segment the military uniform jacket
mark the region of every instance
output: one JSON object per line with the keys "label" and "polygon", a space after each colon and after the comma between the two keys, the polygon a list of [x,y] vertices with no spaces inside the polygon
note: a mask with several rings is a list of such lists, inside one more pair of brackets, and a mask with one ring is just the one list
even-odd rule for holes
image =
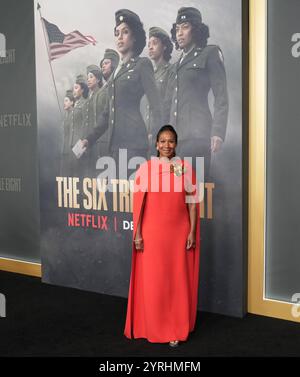
{"label": "military uniform jacket", "polygon": [[107,98],[107,88],[106,84],[99,88],[99,87],[91,93],[86,101],[84,108],[85,116],[84,114],[85,131],[85,135],[91,133],[97,125],[97,120],[102,113],[105,109],[106,102]]}
{"label": "military uniform jacket", "polygon": [[98,93],[102,90],[98,87],[93,91],[89,93],[89,96],[86,101],[84,108],[85,113],[84,117],[84,121],[87,132],[91,132],[96,125],[97,115],[97,103]]}
{"label": "military uniform jacket", "polygon": [[78,139],[82,139],[85,134],[86,129],[85,122],[85,117],[86,101],[87,100],[82,97],[80,99],[76,101],[74,107],[72,111],[72,124],[70,142],[70,146],[71,148],[75,145],[78,140]]}
{"label": "military uniform jacket", "polygon": [[145,93],[153,112],[155,133],[161,126],[161,108],[159,95],[155,81],[153,67],[151,62],[148,58],[134,57],[124,64],[114,77],[109,80],[107,89],[108,91],[108,98],[104,110],[97,120],[97,126],[92,133],[86,137],[91,145],[108,129],[108,141],[110,150],[121,148],[147,149],[149,145],[146,127],[140,111],[140,100]]}
{"label": "military uniform jacket", "polygon": [[64,154],[65,155],[70,153],[71,151],[71,146],[72,126],[72,122],[73,116],[72,109],[68,109],[70,110],[65,111],[63,123],[63,143],[62,154]]}
{"label": "military uniform jacket", "polygon": [[[169,81],[174,79],[174,73],[172,69],[172,65],[169,63],[165,63],[160,65],[154,70],[154,74],[157,87],[159,92],[160,98],[161,110],[163,118],[163,123],[168,123],[169,118],[166,119],[165,108],[163,105],[166,97],[166,93]],[[153,130],[153,121],[154,121],[151,109],[147,100],[145,98],[144,111],[144,117],[146,125],[148,130]],[[156,138],[156,133],[152,135]]]}
{"label": "military uniform jacket", "polygon": [[[106,103],[108,100],[108,86],[106,82],[97,93],[95,104],[95,113],[94,126],[92,127],[96,128],[97,126],[97,121],[99,118],[99,117],[105,109],[106,105]],[[107,141],[107,132],[106,132],[101,139],[103,141]]]}
{"label": "military uniform jacket", "polygon": [[[106,96],[107,94],[103,86],[101,88],[97,87],[95,90],[90,92],[83,109],[84,113],[84,132],[83,139],[87,133],[91,133],[97,125],[97,120],[100,115],[104,110],[106,101]],[[89,164],[89,169],[88,173],[91,174],[96,163],[97,158],[99,155],[99,144],[92,147],[94,148],[89,148],[86,150],[84,158],[89,159],[88,166]]]}
{"label": "military uniform jacket", "polygon": [[[196,47],[187,55],[184,58],[181,63],[178,62],[173,65],[175,75],[173,81],[169,86],[165,108],[170,109],[170,122],[176,129],[179,140],[185,140],[199,138],[210,139],[211,136],[218,136],[225,140],[228,115],[228,97],[226,76],[222,53],[220,49],[217,45],[209,45],[203,48]],[[213,118],[209,108],[208,95],[211,88],[214,96],[214,115]]]}
{"label": "military uniform jacket", "polygon": [[74,107],[66,117],[64,123],[64,142],[62,159],[61,168],[61,174],[64,176],[84,176],[87,170],[87,158],[84,154],[78,161],[73,153],[72,149],[75,144],[80,138],[82,139],[85,129],[84,121],[86,100],[82,97],[76,101]]}

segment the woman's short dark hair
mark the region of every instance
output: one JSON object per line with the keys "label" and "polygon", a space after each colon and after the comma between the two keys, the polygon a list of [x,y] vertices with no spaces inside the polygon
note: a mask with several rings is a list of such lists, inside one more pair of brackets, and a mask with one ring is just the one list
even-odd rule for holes
{"label": "woman's short dark hair", "polygon": [[171,56],[173,49],[173,44],[169,38],[166,36],[160,35],[156,37],[161,40],[162,44],[167,48],[164,51],[163,56],[165,61],[169,62],[171,58]]}
{"label": "woman's short dark hair", "polygon": [[86,99],[88,97],[89,89],[86,83],[80,82],[79,84],[80,86],[83,91],[83,92],[82,96]]}
{"label": "woman's short dark hair", "polygon": [[[207,40],[210,36],[209,31],[209,27],[205,24],[197,20],[189,20],[191,21],[187,21],[191,24],[192,28],[192,35],[194,43],[199,47],[203,48],[203,47],[207,46]],[[175,47],[178,51],[179,47],[176,37],[176,23],[174,23],[172,28],[171,31],[171,35],[172,39],[175,44]]]}
{"label": "woman's short dark hair", "polygon": [[73,95],[69,94],[68,94],[64,97],[67,98],[72,102],[73,102],[73,106],[74,105],[75,99]]}
{"label": "woman's short dark hair", "polygon": [[102,72],[101,75],[96,74],[96,72],[90,71],[88,72],[91,73],[98,81],[97,87],[98,86],[100,89],[103,85],[102,76]]}
{"label": "woman's short dark hair", "polygon": [[[146,45],[146,33],[143,26],[143,23],[129,20],[126,20],[125,24],[126,23],[130,29],[132,33],[135,40],[134,42],[133,51],[135,56],[139,56],[145,47]],[[114,34],[116,31],[116,26],[114,29]]]}
{"label": "woman's short dark hair", "polygon": [[111,59],[110,58],[111,64],[111,71],[110,75],[113,73],[116,68],[117,68],[118,64],[115,60]]}
{"label": "woman's short dark hair", "polygon": [[[176,146],[178,138],[177,133],[173,126],[168,124],[161,127],[157,134],[156,138],[156,142],[158,142],[161,134],[162,133],[166,131],[172,132],[175,138]],[[161,156],[160,155],[158,150],[157,153],[157,157]]]}

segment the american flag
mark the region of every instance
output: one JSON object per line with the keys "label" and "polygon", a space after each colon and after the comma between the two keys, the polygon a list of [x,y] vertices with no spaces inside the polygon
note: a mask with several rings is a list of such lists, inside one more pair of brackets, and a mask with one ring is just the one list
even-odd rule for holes
{"label": "american flag", "polygon": [[42,18],[44,25],[48,38],[49,50],[50,60],[56,59],[66,54],[72,50],[86,45],[91,44],[95,45],[97,42],[94,37],[90,36],[85,36],[77,30],[73,31],[68,34],[64,34],[56,25],[49,22],[46,19]]}

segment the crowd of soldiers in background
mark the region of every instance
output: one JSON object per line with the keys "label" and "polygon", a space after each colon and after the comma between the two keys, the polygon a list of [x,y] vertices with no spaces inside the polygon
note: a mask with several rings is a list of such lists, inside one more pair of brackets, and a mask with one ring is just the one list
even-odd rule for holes
{"label": "crowd of soldiers in background", "polygon": [[[183,7],[178,10],[176,20],[171,30],[171,34],[159,27],[150,27],[147,42],[143,25],[138,15],[127,9],[118,10],[115,14],[116,24],[114,29],[115,35],[116,49],[106,49],[100,64],[89,65],[86,69],[86,75],[78,75],[72,89],[67,90],[64,100],[63,145],[61,167],[61,176],[96,176],[96,161],[101,156],[109,155],[117,158],[118,148],[127,148],[129,158],[136,155],[148,158],[155,153],[156,134],[163,124],[172,124],[178,133],[178,146],[176,150],[178,156],[203,156],[205,160],[206,179],[209,171],[211,155],[219,150],[225,138],[228,115],[228,95],[223,53],[218,45],[207,45],[209,27],[203,23],[200,11],[192,7]],[[80,138],[87,151],[77,160],[71,149]],[[170,63],[174,46],[181,54],[177,62]],[[209,108],[208,95],[211,89],[214,97],[213,116]],[[149,57],[139,57],[147,43]]]}

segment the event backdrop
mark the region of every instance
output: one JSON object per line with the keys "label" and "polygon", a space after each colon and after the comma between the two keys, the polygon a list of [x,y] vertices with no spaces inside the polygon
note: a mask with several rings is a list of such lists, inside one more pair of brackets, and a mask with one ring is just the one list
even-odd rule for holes
{"label": "event backdrop", "polygon": [[12,259],[18,259],[33,262],[40,262],[39,245],[39,214],[37,138],[36,101],[35,68],[34,17],[34,4],[32,0],[27,0],[20,2],[16,0],[1,0],[0,21],[0,146],[1,154],[0,171],[0,257]]}
{"label": "event backdrop", "polygon": [[[247,131],[247,124],[243,121],[242,0],[185,0],[159,1],[117,0],[110,2],[91,0],[76,2],[69,0],[40,0],[35,6],[36,74],[37,92],[40,200],[42,273],[44,282],[125,297],[128,295],[131,262],[132,222],[130,187],[130,178],[124,183],[125,195],[121,195],[121,181],[116,185],[114,195],[100,196],[91,170],[81,170],[85,160],[93,155],[91,149],[76,161],[69,149],[66,153],[66,124],[74,128],[85,123],[86,105],[83,101],[75,106],[69,118],[63,107],[66,91],[72,89],[78,75],[87,75],[86,66],[99,64],[106,48],[116,49],[114,33],[115,11],[126,8],[138,14],[148,35],[149,28],[153,26],[161,27],[170,34],[171,28],[176,19],[178,9],[183,6],[197,7],[201,12],[204,23],[209,26],[210,34],[207,44],[220,46],[219,59],[224,64],[227,82],[229,112],[223,120],[226,124],[225,139],[220,151],[213,153],[206,189],[205,206],[201,220],[202,237],[200,266],[199,309],[237,316],[245,314],[245,253],[243,235],[243,176],[242,171],[243,133]],[[108,152],[108,134],[106,131],[94,146],[95,155],[102,156]],[[210,92],[208,98],[213,117],[220,116],[214,112],[215,93]],[[76,49],[64,42],[64,38],[73,38],[77,32]],[[171,63],[176,63],[181,53],[173,48]],[[68,152],[72,159],[69,163],[75,170],[64,170]],[[71,51],[60,50],[52,44],[65,43],[64,48]],[[134,72],[129,71],[124,80],[134,77]],[[140,56],[148,57],[147,45]]]}

